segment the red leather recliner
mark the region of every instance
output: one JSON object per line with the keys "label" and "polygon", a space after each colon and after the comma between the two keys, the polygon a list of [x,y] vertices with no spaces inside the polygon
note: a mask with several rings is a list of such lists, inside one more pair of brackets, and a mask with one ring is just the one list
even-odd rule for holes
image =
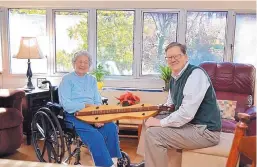
{"label": "red leather recliner", "polygon": [[[256,70],[254,66],[249,64],[245,64],[225,62],[220,63],[214,62],[205,62],[199,65],[208,73],[211,80],[215,90],[216,94],[218,100],[230,100],[237,101],[236,113],[242,112],[247,113],[251,116],[251,120],[248,125],[247,136],[256,136],[256,107],[252,105],[254,105],[254,97],[256,74]],[[222,131],[225,132],[233,133],[235,129],[238,119],[235,115],[235,120],[228,120],[222,119]],[[244,164],[247,164],[247,159],[243,156],[240,161]]]}
{"label": "red leather recliner", "polygon": [[22,123],[23,125],[22,106],[22,99],[25,95],[25,92],[20,90],[16,90],[0,89],[0,156],[7,154],[13,153],[14,151],[20,147],[23,141],[23,130]]}

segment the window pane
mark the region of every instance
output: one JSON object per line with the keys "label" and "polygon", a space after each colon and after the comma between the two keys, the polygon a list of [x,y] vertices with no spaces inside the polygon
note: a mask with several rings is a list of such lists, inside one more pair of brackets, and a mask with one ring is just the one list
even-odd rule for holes
{"label": "window pane", "polygon": [[190,63],[197,65],[205,61],[215,61],[219,62],[223,61],[225,40],[226,22],[227,12],[187,12],[187,31],[186,35],[187,53],[190,59]]}
{"label": "window pane", "polygon": [[165,52],[164,50],[167,45],[172,42],[176,41],[177,33],[178,14],[174,13],[160,13],[150,12],[152,13],[145,12],[143,15],[144,22],[143,29],[143,47],[142,68],[142,73],[143,75],[154,74],[158,74],[159,72],[159,65],[164,64],[165,61],[164,56]]}
{"label": "window pane", "polygon": [[71,59],[72,59],[73,55],[76,51],[84,49],[87,50],[88,48],[88,13],[86,12],[79,12],[57,11],[59,12],[55,12],[55,24],[56,46],[56,71],[59,72],[68,72],[72,70],[73,70]]}
{"label": "window pane", "polygon": [[109,71],[111,75],[132,75],[133,51],[133,41],[134,19],[134,11],[106,11],[98,10],[97,13],[97,63],[103,65],[105,69]]}
{"label": "window pane", "polygon": [[[46,36],[46,11],[44,10],[39,10],[19,9],[10,9],[9,12],[9,28],[10,40],[9,45],[10,43],[11,69],[11,73],[16,74],[23,74],[27,72],[27,61],[29,60],[23,59],[18,59],[12,57],[17,54],[19,50],[20,42],[20,38],[24,36],[25,37],[27,36],[38,37],[39,41],[40,42],[40,38]],[[32,73],[47,73],[47,59],[45,58],[43,59],[31,59],[31,63]],[[42,44],[40,43],[38,44],[42,46]]]}
{"label": "window pane", "polygon": [[234,52],[233,61],[237,63],[248,63],[252,64],[256,66],[257,62],[256,55],[257,55],[256,48],[257,43],[256,38],[256,14],[237,14],[236,17],[236,26],[235,35]]}

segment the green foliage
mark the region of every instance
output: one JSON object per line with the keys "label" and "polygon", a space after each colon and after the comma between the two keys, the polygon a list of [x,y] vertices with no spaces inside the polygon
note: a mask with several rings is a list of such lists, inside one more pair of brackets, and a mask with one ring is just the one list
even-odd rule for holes
{"label": "green foliage", "polygon": [[[226,22],[226,18],[227,12],[188,12],[187,21],[187,52],[190,57],[190,63],[196,65],[197,65],[204,61],[214,61],[218,62],[222,61],[224,53]],[[218,21],[218,25],[214,23]]]}
{"label": "green foliage", "polygon": [[[87,13],[86,13],[82,13],[84,14],[80,14],[78,15],[82,15],[83,18],[82,18],[80,22],[72,27],[70,27],[67,31],[69,38],[72,39],[76,40],[81,41],[80,45],[79,45],[77,50],[84,49],[88,49],[88,20],[87,22],[88,18],[87,19],[88,15]],[[77,15],[76,13],[75,15]]]}
{"label": "green foliage", "polygon": [[46,10],[36,9],[10,9],[10,12],[13,14],[33,14],[46,15]]}
{"label": "green foliage", "polygon": [[60,66],[63,66],[61,67],[65,69],[63,70],[60,71],[71,71],[73,69],[72,65],[72,61],[73,53],[70,54],[68,53],[64,50],[59,50],[61,51],[57,51],[56,56],[56,64]]}
{"label": "green foliage", "polygon": [[69,38],[74,40],[79,41],[79,46],[70,53],[68,53],[64,50],[66,49],[58,50],[56,52],[56,60],[57,70],[61,71],[59,72],[64,72],[72,70],[72,65],[71,61],[73,56],[76,51],[81,50],[87,50],[88,48],[88,39],[87,41],[88,33],[88,29],[87,25],[88,13],[86,12],[76,12],[72,11],[67,12],[60,11],[62,12],[55,12],[56,15],[63,15],[69,17],[69,15],[73,16],[77,16],[79,15],[81,19],[79,23],[75,25],[68,28],[67,30],[67,34]]}
{"label": "green foliage", "polygon": [[106,11],[98,10],[97,13],[97,40],[98,47],[97,48],[97,59],[101,62],[108,60],[115,61],[118,68],[121,71],[126,70],[124,69],[130,70],[132,66],[133,58],[133,33],[134,13],[127,11]]}
{"label": "green foliage", "polygon": [[[102,63],[108,60],[116,62],[116,64],[119,70],[122,71],[126,69],[128,70],[131,69],[133,58],[133,24],[134,16],[131,12],[115,11],[106,11],[98,10],[97,13],[97,57],[98,63]],[[82,41],[82,42],[79,48],[87,49],[88,45],[88,31],[87,16],[81,22],[74,26],[68,29],[68,34],[71,39],[78,39]]]}
{"label": "green foliage", "polygon": [[[139,44],[134,44],[134,38],[133,34],[134,30],[134,11],[119,11],[97,10],[97,62],[103,65],[106,60],[115,62],[118,69],[121,75],[123,71],[130,71],[133,63],[133,46]],[[203,60],[222,61],[224,53],[226,12],[188,12],[187,17],[187,40],[188,54],[190,58],[190,63],[195,64],[200,64]],[[173,26],[177,26],[176,22],[178,17],[167,13],[150,12],[147,17],[144,17],[144,22],[143,51],[143,59],[146,71],[158,69],[159,62],[164,52],[164,47],[169,42],[173,40],[171,37],[176,37],[177,32]],[[67,33],[70,39],[80,41],[78,48],[74,49],[70,54],[65,49],[61,50],[57,50],[56,57],[56,64],[62,72],[72,69],[71,59],[75,51],[84,49],[88,49],[88,12],[72,11],[59,11],[54,14],[70,17],[78,15],[82,17],[79,23],[67,29]],[[46,15],[46,9],[10,9],[10,14],[31,14]],[[215,24],[218,17],[221,24]]]}
{"label": "green foliage", "polygon": [[[97,61],[102,64],[106,61],[112,61],[116,63],[117,68],[122,75],[124,71],[130,71],[132,68],[133,59],[134,37],[133,35],[134,31],[134,11],[124,11],[114,10],[110,11],[106,10],[97,10]],[[75,25],[68,28],[67,33],[70,39],[75,40],[80,42],[77,48],[71,53],[67,53],[65,49],[61,50],[57,50],[56,55],[56,59],[57,69],[61,71],[68,71],[72,68],[71,59],[74,52],[83,49],[88,50],[88,12],[68,11],[58,11],[54,13],[57,15],[64,15],[70,17],[79,15],[83,18]],[[170,22],[166,15],[162,14],[158,15],[150,15],[151,19],[150,19],[155,26],[157,30],[163,32],[163,29],[168,29]],[[46,10],[28,9],[12,9],[11,12],[21,14],[46,14]],[[163,53],[163,42],[158,42],[158,47]],[[150,39],[146,41],[152,41],[153,36],[157,35],[150,35]],[[159,52],[156,60],[158,60],[161,54]],[[158,40],[162,41],[163,39],[158,36]],[[151,53],[151,55],[156,55],[156,53]],[[143,27],[147,29],[148,25]],[[162,19],[161,22],[157,20]],[[151,31],[151,25],[149,31]]]}
{"label": "green foliage", "polygon": [[97,82],[102,82],[105,76],[110,74],[108,71],[104,70],[103,66],[99,64],[96,69],[94,69],[91,73],[92,75],[96,77]]}
{"label": "green foliage", "polygon": [[169,82],[171,78],[172,71],[171,71],[170,67],[161,65],[158,67],[160,67],[160,71],[161,75],[160,73],[160,78],[166,82]]}
{"label": "green foliage", "polygon": [[165,85],[164,90],[166,90],[166,92],[169,88],[169,83],[171,78],[172,70],[167,66],[160,65],[159,68],[160,66],[160,77],[165,83]]}

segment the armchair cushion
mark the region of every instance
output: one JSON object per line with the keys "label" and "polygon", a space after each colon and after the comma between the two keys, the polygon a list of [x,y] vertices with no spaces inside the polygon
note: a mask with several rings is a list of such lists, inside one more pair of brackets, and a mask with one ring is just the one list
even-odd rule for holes
{"label": "armchair cushion", "polygon": [[20,125],[21,123],[22,125],[23,119],[22,112],[14,108],[0,108],[0,130],[12,128]]}
{"label": "armchair cushion", "polygon": [[238,123],[234,120],[222,119],[222,132],[230,133],[234,133],[235,127],[236,129],[236,123]]}
{"label": "armchair cushion", "polygon": [[216,91],[216,95],[218,100],[226,100],[237,101],[235,112],[235,113],[244,112],[253,104],[253,97],[250,95],[246,94],[242,94],[231,92],[226,92]]}

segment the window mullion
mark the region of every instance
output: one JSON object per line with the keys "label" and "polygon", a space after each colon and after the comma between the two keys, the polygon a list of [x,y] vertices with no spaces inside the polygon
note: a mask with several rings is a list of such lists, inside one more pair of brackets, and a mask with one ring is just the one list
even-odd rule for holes
{"label": "window mullion", "polygon": [[8,8],[3,8],[3,12],[1,20],[3,24],[2,25],[2,31],[1,29],[2,35],[2,48],[3,60],[2,58],[3,64],[3,75],[9,75],[11,74],[11,70],[10,53],[9,48],[10,50],[10,45],[9,40],[10,42],[9,33],[9,29],[8,31],[9,25],[9,19],[8,12]]}
{"label": "window mullion", "polygon": [[177,35],[177,42],[184,44],[186,43],[186,15],[187,11],[185,10],[180,10],[178,14],[178,20]]}
{"label": "window mullion", "polygon": [[54,21],[55,21],[54,19],[53,10],[51,8],[47,8],[46,11],[46,21],[47,31],[47,35],[48,47],[47,63],[48,69],[47,71],[48,75],[53,75],[55,72],[55,42]]}
{"label": "window mullion", "polygon": [[97,18],[96,9],[90,9],[89,12],[88,20],[89,18],[88,25],[88,51],[91,53],[92,57],[92,64],[91,68],[95,68],[97,64]]}
{"label": "window mullion", "polygon": [[143,30],[142,17],[142,11],[140,9],[136,9],[135,12],[134,30],[134,46],[133,69],[132,68],[134,78],[139,78],[141,74],[141,70],[142,50],[142,37],[143,33],[142,28]]}
{"label": "window mullion", "polygon": [[224,56],[224,61],[227,62],[232,62],[233,60],[233,55],[234,43],[235,27],[235,12],[233,11],[228,11],[227,19],[226,36],[226,40]]}

